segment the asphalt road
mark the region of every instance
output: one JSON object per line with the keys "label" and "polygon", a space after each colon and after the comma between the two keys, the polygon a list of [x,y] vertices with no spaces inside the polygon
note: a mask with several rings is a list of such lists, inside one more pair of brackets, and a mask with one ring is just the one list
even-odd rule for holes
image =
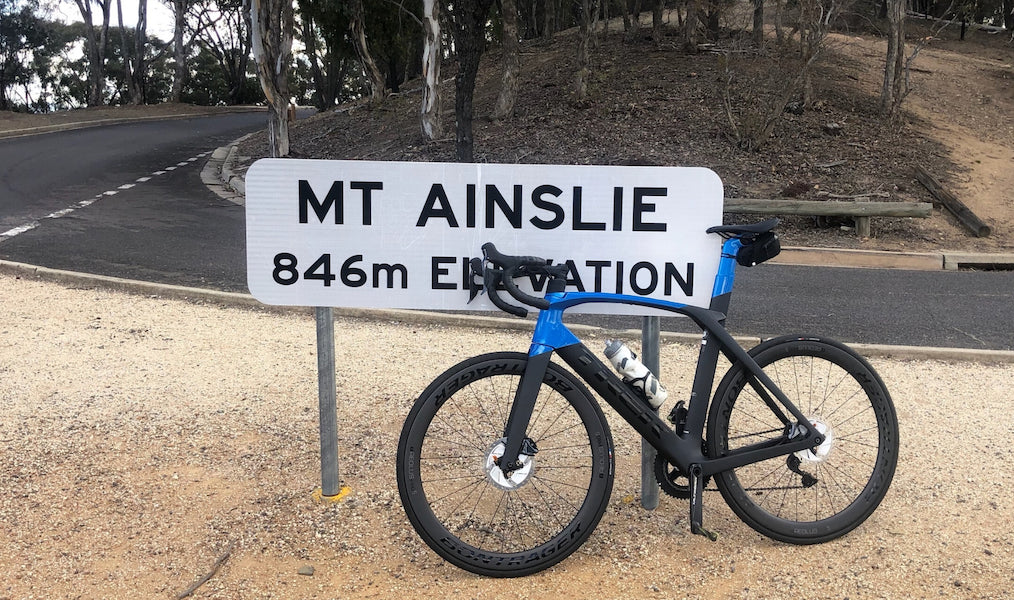
{"label": "asphalt road", "polygon": [[[920,271],[829,267],[825,268],[766,264],[749,269],[739,269],[727,324],[728,329],[735,334],[768,337],[789,333],[808,333],[824,335],[847,342],[1002,350],[1014,350],[1014,271]],[[663,330],[692,332],[697,330],[688,319],[665,319],[661,320]],[[612,326],[640,328],[640,318],[609,318]]]}
{"label": "asphalt road", "polygon": [[42,266],[151,281],[238,291],[245,291],[245,223],[243,209],[218,197],[202,184],[199,173],[213,149],[265,125],[264,113],[240,113],[190,119],[125,124],[0,141],[0,258]]}
{"label": "asphalt road", "polygon": [[[0,258],[48,267],[142,280],[231,291],[246,291],[244,208],[221,199],[202,184],[199,175],[208,155],[217,147],[264,125],[264,114],[248,113],[160,122],[148,122],[0,140]],[[765,336],[794,332],[818,333],[849,342],[1009,350],[1014,346],[1014,272],[939,272],[762,265],[751,269],[740,269],[728,324],[732,333]],[[613,327],[641,327],[638,318],[594,317],[594,322]],[[685,319],[663,319],[664,330],[693,331],[693,325]]]}

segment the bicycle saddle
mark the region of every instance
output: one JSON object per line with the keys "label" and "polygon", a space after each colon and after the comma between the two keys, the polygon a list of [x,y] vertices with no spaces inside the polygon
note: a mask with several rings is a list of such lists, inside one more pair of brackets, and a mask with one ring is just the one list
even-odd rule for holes
{"label": "bicycle saddle", "polygon": [[774,229],[780,222],[778,218],[774,218],[762,222],[746,225],[726,225],[710,227],[705,231],[708,233],[717,233],[726,237],[740,237],[751,238],[768,232]]}

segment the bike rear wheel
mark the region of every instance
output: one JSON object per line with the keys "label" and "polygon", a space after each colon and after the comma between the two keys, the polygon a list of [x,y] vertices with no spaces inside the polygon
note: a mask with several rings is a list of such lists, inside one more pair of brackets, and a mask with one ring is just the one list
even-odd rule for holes
{"label": "bike rear wheel", "polygon": [[[896,414],[888,391],[871,366],[851,349],[830,340],[787,337],[768,341],[749,352],[761,368],[824,436],[825,442],[816,447],[737,468],[716,475],[716,483],[728,505],[745,523],[764,535],[789,543],[808,544],[832,540],[856,528],[875,510],[887,492],[897,464],[899,436]],[[787,428],[774,414],[751,383],[748,371],[736,364],[719,384],[708,420],[708,444],[710,457],[724,456],[737,448],[782,438]]]}
{"label": "bike rear wheel", "polygon": [[519,457],[523,467],[506,476],[496,464],[503,450],[506,422],[528,357],[520,353],[503,352],[473,357],[448,370],[425,389],[409,414],[402,431],[397,456],[397,479],[402,502],[410,522],[425,542],[444,559],[468,571],[487,576],[514,577],[541,571],[567,557],[587,539],[603,514],[611,492],[613,477],[612,438],[603,414],[586,388],[571,373],[551,363],[543,380],[527,432],[533,445]]}

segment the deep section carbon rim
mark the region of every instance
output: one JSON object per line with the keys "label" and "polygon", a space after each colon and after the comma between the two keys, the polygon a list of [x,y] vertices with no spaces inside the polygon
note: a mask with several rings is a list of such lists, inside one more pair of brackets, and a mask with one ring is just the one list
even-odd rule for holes
{"label": "deep section carbon rim", "polygon": [[[754,357],[771,379],[825,437],[824,444],[801,451],[720,473],[716,480],[725,500],[745,522],[767,536],[793,543],[813,543],[833,539],[855,528],[873,512],[886,493],[897,463],[898,430],[895,412],[888,393],[868,363],[843,346],[821,340],[791,339],[772,344]],[[709,445],[717,457],[747,446],[779,439],[787,433],[786,425],[776,418],[757,389],[748,382],[744,370],[723,379],[709,425]]]}
{"label": "deep section carbon rim", "polygon": [[587,538],[604,510],[612,484],[611,440],[604,419],[585,388],[564,370],[552,364],[542,383],[518,469],[506,475],[497,464],[503,451],[506,422],[527,358],[523,354],[499,353],[469,360],[441,375],[422,395],[407,419],[399,448],[398,481],[407,514],[423,539],[444,558],[466,569],[486,575],[517,576],[541,570],[569,555]]}

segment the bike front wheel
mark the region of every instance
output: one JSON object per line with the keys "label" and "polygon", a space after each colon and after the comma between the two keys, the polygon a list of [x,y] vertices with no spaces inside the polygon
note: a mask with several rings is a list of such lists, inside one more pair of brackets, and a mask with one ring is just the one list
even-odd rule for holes
{"label": "bike front wheel", "polygon": [[443,558],[466,570],[486,576],[513,577],[541,571],[567,557],[587,539],[603,514],[612,488],[613,458],[611,434],[601,410],[585,387],[567,371],[551,363],[544,378],[527,431],[526,449],[519,458],[523,466],[506,476],[497,465],[505,443],[506,422],[528,357],[520,353],[503,352],[473,357],[446,371],[425,390],[410,412],[402,430],[397,457],[397,478],[401,499],[408,518],[422,539]]}
{"label": "bike front wheel", "polygon": [[[808,544],[832,540],[852,530],[872,514],[887,492],[897,464],[899,435],[895,409],[885,386],[871,366],[850,348],[829,340],[793,337],[784,337],[767,342],[750,351],[752,357],[791,402],[795,404],[826,439],[819,446],[719,473],[714,479],[726,502],[745,523],[766,536],[789,543]],[[733,366],[720,383],[708,418],[708,446],[710,457],[723,456],[740,448],[782,439],[788,430],[769,405],[771,398],[740,364]]]}

